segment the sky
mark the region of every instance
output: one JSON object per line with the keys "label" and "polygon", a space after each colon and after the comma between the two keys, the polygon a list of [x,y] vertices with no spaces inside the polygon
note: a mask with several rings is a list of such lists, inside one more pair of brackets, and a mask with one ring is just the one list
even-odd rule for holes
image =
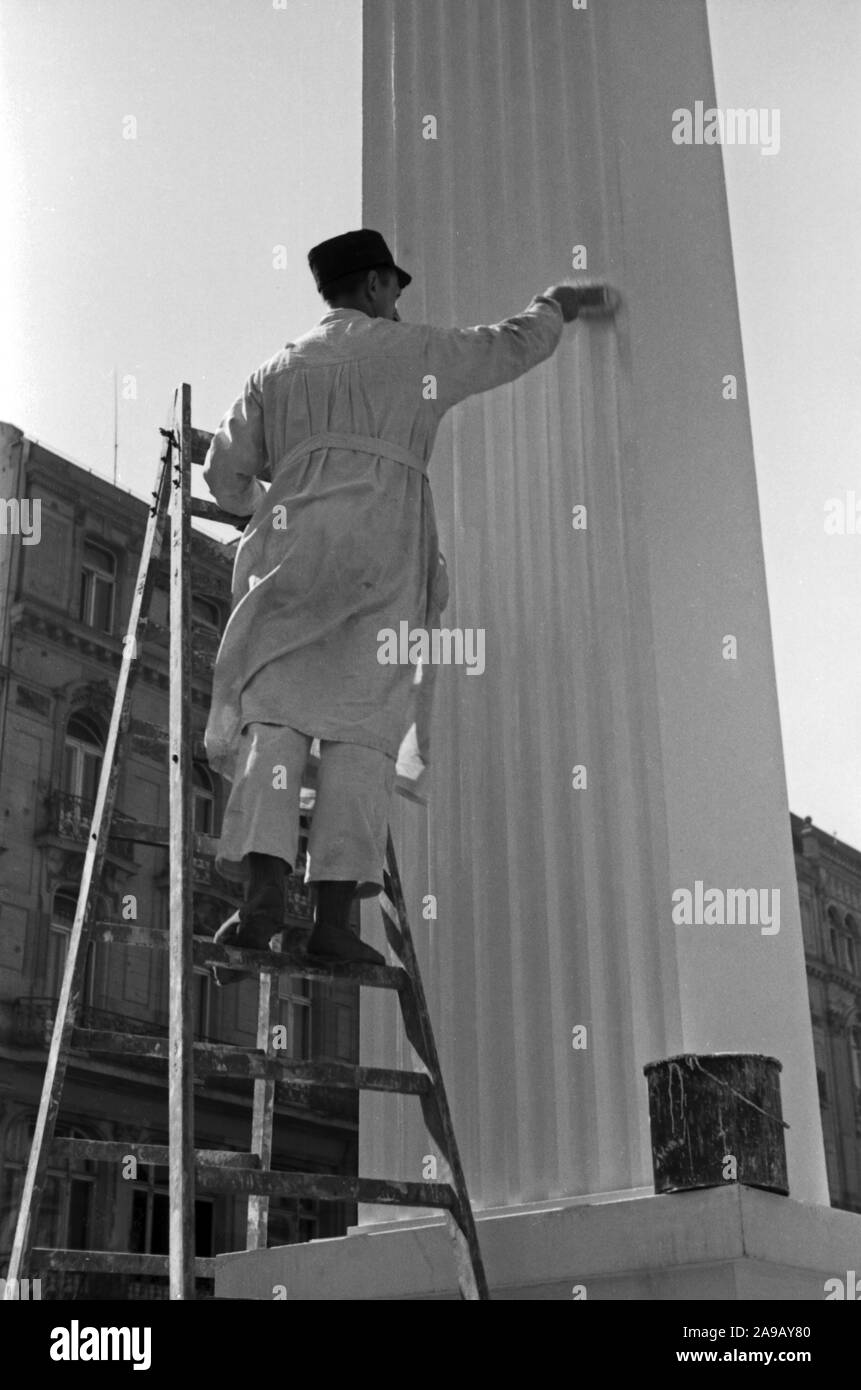
{"label": "sky", "polygon": [[[323,309],[305,262],[309,246],[361,223],[361,2],[355,0],[0,0],[0,178],[5,204],[0,252],[0,302],[6,327],[0,346],[0,418],[108,479],[114,470],[114,373],[118,384],[118,482],[141,497],[150,494],[174,387],[190,381],[195,424],[214,429],[252,369],[318,320]],[[790,806],[861,849],[861,534],[825,534],[825,503],[861,489],[859,441],[861,150],[861,0],[708,0],[718,104],[780,111],[780,150],[773,157],[744,146],[723,148],[754,444]],[[194,492],[208,495],[197,473]]]}
{"label": "sky", "polygon": [[753,438],[790,806],[842,840],[861,848],[861,512],[855,534],[827,535],[824,528],[825,503],[854,490],[861,505],[861,119],[861,1],[841,0],[711,0],[708,6],[718,104],[781,110],[779,154],[767,157],[741,146],[723,148]]}

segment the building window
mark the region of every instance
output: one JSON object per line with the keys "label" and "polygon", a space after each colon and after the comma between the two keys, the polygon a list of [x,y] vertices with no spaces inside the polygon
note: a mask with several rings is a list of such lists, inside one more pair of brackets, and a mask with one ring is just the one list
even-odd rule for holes
{"label": "building window", "polygon": [[[131,1253],[167,1254],[169,1250],[169,1183],[167,1166],[137,1164],[137,1178],[129,1184],[131,1191],[131,1204],[129,1217],[127,1250]],[[195,1202],[195,1256],[208,1258],[213,1252],[213,1227],[214,1199],[198,1198]]]}
{"label": "building window", "polygon": [[858,948],[857,944],[861,937],[857,920],[851,913],[847,913],[844,919],[846,960],[848,969],[853,974],[857,973]]}
{"label": "building window", "polygon": [[850,1031],[851,1066],[853,1079],[856,1090],[861,1094],[861,1026],[855,1026]]}
{"label": "building window", "polygon": [[195,1036],[207,1039],[210,1035],[211,988],[212,978],[208,970],[201,968],[195,968],[193,978],[193,1008],[194,1030]]}
{"label": "building window", "polygon": [[[91,1161],[71,1158],[51,1161],[44,1186],[33,1244],[43,1247],[82,1250],[94,1248],[93,1225],[95,1182],[95,1166]],[[22,1119],[11,1125],[6,1139],[2,1189],[0,1196],[0,1254],[8,1253],[11,1247],[24,1179],[25,1167],[35,1128],[35,1121]],[[91,1138],[84,1131],[74,1126],[58,1124],[55,1133],[57,1138]]]}
{"label": "building window", "polygon": [[334,1035],[335,1055],[336,1059],[351,1062],[355,1060],[356,1054],[354,1044],[354,1011],[350,1006],[339,1003],[333,1003],[335,1028]]}
{"label": "building window", "polygon": [[275,1198],[270,1201],[268,1219],[267,1244],[269,1248],[287,1244],[306,1242],[317,1238],[319,1229],[319,1204],[315,1199],[295,1198]]}
{"label": "building window", "polygon": [[839,923],[837,914],[833,904],[827,908],[826,914],[826,920],[828,924],[828,936],[831,958],[834,963],[839,965],[841,960],[840,953],[839,931],[838,929]]}
{"label": "building window", "polygon": [[813,954],[818,954],[815,923],[810,901],[804,897],[800,897],[800,907],[803,941],[806,950]]}
{"label": "building window", "polygon": [[111,552],[92,542],[85,540],[80,591],[80,621],[102,632],[109,633],[113,632],[116,576],[116,560]]}
{"label": "building window", "polygon": [[292,976],[283,971],[279,974],[278,985],[277,1024],[286,1028],[286,1056],[295,1060],[307,1060],[310,1054],[310,1012],[311,1008],[310,981],[304,977]]}
{"label": "building window", "polygon": [[[67,886],[57,889],[53,896],[48,944],[48,955],[46,967],[46,993],[49,998],[59,999],[68,951],[68,947],[77,905],[77,888]],[[85,1006],[92,1006],[95,990],[95,958],[96,944],[92,940],[88,943],[81,1003]]]}
{"label": "building window", "polygon": [[213,835],[215,801],[212,778],[207,769],[195,761],[192,770],[193,792],[193,830],[198,834]]}
{"label": "building window", "polygon": [[829,923],[829,937],[831,957],[836,966],[853,974],[857,973],[857,952],[854,937],[854,920],[851,914],[847,914],[842,922],[836,909],[832,904],[827,910],[827,919]]}
{"label": "building window", "polygon": [[63,779],[63,790],[68,796],[93,805],[95,803],[102,763],[104,743],[99,726],[88,716],[78,712],[71,716],[68,722],[64,746]]}
{"label": "building window", "polygon": [[215,602],[208,599],[194,596],[191,601],[191,617],[193,624],[207,628],[219,635],[221,630],[221,616],[219,607]]}
{"label": "building window", "polygon": [[842,1191],[842,1184],[840,1168],[836,1151],[832,1143],[826,1140],[825,1147],[826,1168],[829,1192],[833,1202]]}
{"label": "building window", "polygon": [[169,593],[156,584],[151,595],[148,616],[156,626],[163,628],[169,628]]}
{"label": "building window", "polygon": [[829,1105],[827,1079],[826,1074],[823,1068],[817,1066],[816,1071],[820,1105]]}
{"label": "building window", "polygon": [[128,1250],[132,1253],[169,1253],[169,1192],[167,1167],[138,1164],[137,1178],[131,1186],[131,1206]]}

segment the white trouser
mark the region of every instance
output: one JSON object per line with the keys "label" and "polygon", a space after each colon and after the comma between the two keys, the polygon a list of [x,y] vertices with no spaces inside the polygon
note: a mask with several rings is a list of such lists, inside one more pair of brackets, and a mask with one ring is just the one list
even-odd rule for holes
{"label": "white trouser", "polygon": [[[381,890],[390,807],[395,778],[395,760],[381,751],[347,743],[321,740],[315,804],[312,814],[305,883],[327,880],[357,881],[359,897],[372,896]],[[250,851],[280,857],[296,868],[300,830],[300,793],[312,741],[311,737],[286,726],[252,723],[242,731],[235,778],[225,810],[215,868],[228,879],[247,879],[249,870],[243,859]]]}

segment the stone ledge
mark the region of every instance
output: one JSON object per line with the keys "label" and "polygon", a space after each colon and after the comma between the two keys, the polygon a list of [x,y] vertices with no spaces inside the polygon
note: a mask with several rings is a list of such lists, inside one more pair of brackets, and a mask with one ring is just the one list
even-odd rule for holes
{"label": "stone ledge", "polygon": [[[504,1300],[572,1299],[575,1284],[585,1286],[587,1300],[825,1300],[825,1279],[846,1277],[847,1270],[861,1271],[861,1215],[801,1203],[756,1189],[734,1185],[667,1196],[633,1197],[610,1202],[564,1201],[543,1210],[513,1208],[503,1212],[477,1213],[478,1232],[493,1298]],[[457,1300],[453,1253],[442,1221],[402,1229],[365,1232],[357,1229],[345,1237],[262,1251],[225,1254],[216,1258],[216,1297],[272,1300],[276,1286],[284,1286],[288,1300]]]}

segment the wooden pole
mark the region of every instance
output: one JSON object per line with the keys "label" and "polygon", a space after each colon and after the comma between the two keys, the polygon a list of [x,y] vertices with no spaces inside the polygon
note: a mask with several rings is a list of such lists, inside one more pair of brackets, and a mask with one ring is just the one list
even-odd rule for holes
{"label": "wooden pole", "polygon": [[[259,1156],[261,1170],[271,1169],[276,1082],[271,1078],[256,1078],[254,1084],[251,1152]],[[275,1057],[274,1029],[277,1019],[279,970],[264,969],[259,974],[257,1048],[268,1057]],[[269,1197],[253,1194],[248,1199],[246,1249],[265,1249],[267,1245]]]}
{"label": "wooden pole", "polygon": [[193,1084],[193,926],[191,885],[192,821],[190,618],[190,540],[191,390],[185,383],[177,391],[174,414],[175,441],[171,456],[169,774],[170,875],[169,970],[169,1117],[170,1299],[194,1299],[194,1207],[195,1199]]}

